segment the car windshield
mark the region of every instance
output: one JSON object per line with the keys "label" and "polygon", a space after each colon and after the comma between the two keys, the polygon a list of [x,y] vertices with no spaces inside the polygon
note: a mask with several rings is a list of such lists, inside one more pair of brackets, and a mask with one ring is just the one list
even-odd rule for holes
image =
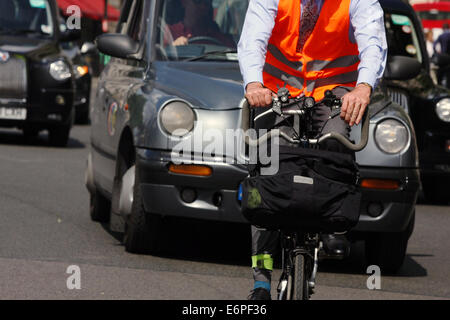
{"label": "car windshield", "polygon": [[419,17],[423,20],[449,20],[450,18],[450,12],[446,11],[441,11],[434,9],[427,11],[418,11],[417,13]]}
{"label": "car windshield", "polygon": [[[236,47],[240,37],[248,5],[248,0],[165,0],[162,6],[159,15],[157,47],[158,58],[162,60],[183,60],[228,61],[237,61]],[[387,12],[385,16],[386,35],[388,42],[389,54],[412,57],[422,63],[422,54],[416,30],[412,21],[407,15],[395,14]]]}
{"label": "car windshield", "polygon": [[157,51],[160,59],[169,60],[176,60],[237,61],[236,50],[248,5],[248,0],[165,0],[159,14],[159,37],[157,41]]}
{"label": "car windshield", "polygon": [[51,17],[51,13],[49,3],[45,0],[1,0],[2,2],[0,13],[0,34],[32,34],[44,36],[51,36],[53,33],[53,25]]}
{"label": "car windshield", "polygon": [[410,18],[406,15],[385,13],[386,38],[387,37],[389,55],[406,56],[416,58],[421,64],[422,60],[422,53],[420,49],[420,45],[415,27]]}

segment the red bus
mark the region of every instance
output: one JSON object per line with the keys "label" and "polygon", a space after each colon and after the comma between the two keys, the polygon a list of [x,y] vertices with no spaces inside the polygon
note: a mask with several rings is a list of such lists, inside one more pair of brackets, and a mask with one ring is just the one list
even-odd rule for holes
{"label": "red bus", "polygon": [[[435,37],[442,32],[442,27],[444,23],[450,24],[450,1],[439,1],[441,2],[427,3],[418,3],[412,5],[422,22],[423,26],[425,30],[433,29],[433,32]],[[434,30],[438,28],[440,30]]]}

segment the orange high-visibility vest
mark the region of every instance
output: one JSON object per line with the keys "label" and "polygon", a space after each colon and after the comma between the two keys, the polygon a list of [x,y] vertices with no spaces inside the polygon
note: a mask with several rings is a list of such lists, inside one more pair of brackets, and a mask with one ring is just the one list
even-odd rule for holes
{"label": "orange high-visibility vest", "polygon": [[356,43],[352,43],[349,38],[350,22],[349,8],[351,0],[338,0],[324,1],[321,11],[313,31],[309,38],[307,39],[301,52],[297,52],[301,14],[301,0],[279,0],[278,11],[271,37],[269,40],[263,74],[264,85],[276,93],[279,87],[286,86],[294,97],[303,93],[307,96],[313,96],[317,102],[323,98],[326,90],[330,90],[338,86],[355,87],[358,75],[359,51]]}

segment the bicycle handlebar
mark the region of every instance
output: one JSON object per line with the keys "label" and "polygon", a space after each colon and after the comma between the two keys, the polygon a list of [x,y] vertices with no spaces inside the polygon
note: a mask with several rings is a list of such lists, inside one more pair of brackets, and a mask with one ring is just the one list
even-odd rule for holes
{"label": "bicycle handlebar", "polygon": [[[360,151],[366,146],[368,141],[369,124],[368,107],[363,116],[360,142],[357,144],[352,143],[347,137],[339,133],[335,132],[326,133],[317,139],[308,139],[309,144],[320,144],[329,139],[335,139],[349,149],[355,151]],[[282,108],[300,103],[295,99],[285,99],[277,97],[273,99],[272,108],[254,118],[255,121],[273,112],[279,115],[294,115],[296,114],[301,115],[305,114],[307,108],[311,108],[318,104],[318,103],[311,104],[304,109],[296,110],[289,110],[283,111]],[[286,134],[278,130],[272,130],[255,140],[247,136],[246,136],[245,141],[248,145],[254,147],[264,143],[270,138],[274,137],[279,135],[291,143],[299,143],[299,141],[291,138]],[[250,108],[251,108],[246,99],[244,99],[242,110],[242,129],[245,131],[249,129],[250,119]],[[339,109],[335,110],[330,117],[336,116],[341,112],[335,113],[340,110],[340,99],[334,99],[331,103],[339,103]],[[331,97],[329,93],[327,97]]]}

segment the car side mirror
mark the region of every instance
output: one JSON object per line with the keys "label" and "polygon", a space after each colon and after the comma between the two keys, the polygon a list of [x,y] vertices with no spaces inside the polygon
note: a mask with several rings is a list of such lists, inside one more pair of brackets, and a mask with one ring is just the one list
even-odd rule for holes
{"label": "car side mirror", "polygon": [[450,55],[446,54],[436,54],[431,58],[431,62],[435,64],[437,66],[442,68],[447,66],[450,65]]}
{"label": "car side mirror", "polygon": [[422,66],[420,62],[416,59],[411,57],[401,56],[388,56],[387,63],[384,75],[384,78],[388,80],[406,80],[414,78],[420,73]]}
{"label": "car side mirror", "polygon": [[68,29],[63,32],[61,32],[60,37],[60,41],[63,42],[70,42],[78,40],[81,38],[81,31],[77,29]]}
{"label": "car side mirror", "polygon": [[139,43],[128,36],[123,34],[102,34],[96,38],[96,42],[98,50],[104,54],[114,57],[126,59],[131,58],[138,52],[139,48]]}
{"label": "car side mirror", "polygon": [[81,54],[87,54],[95,52],[96,48],[95,44],[91,42],[84,42],[80,50]]}

